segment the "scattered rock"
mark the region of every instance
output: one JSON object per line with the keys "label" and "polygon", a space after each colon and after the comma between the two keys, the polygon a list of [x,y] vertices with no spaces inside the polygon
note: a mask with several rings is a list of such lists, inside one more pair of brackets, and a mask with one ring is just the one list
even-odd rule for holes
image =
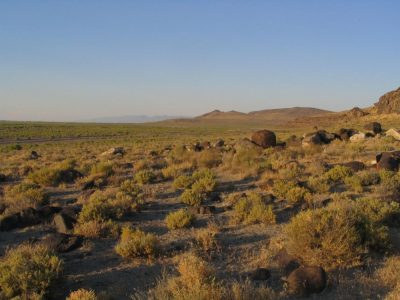
{"label": "scattered rock", "polygon": [[341,128],[338,132],[338,136],[344,141],[348,141],[352,135],[359,133],[358,132],[358,131],[354,129]]}
{"label": "scattered rock", "polygon": [[319,145],[328,144],[332,142],[332,141],[336,139],[341,139],[338,135],[334,133],[330,133],[324,130],[319,130],[319,131],[311,133],[305,134],[302,141],[302,146],[306,147],[314,145]]}
{"label": "scattered rock", "polygon": [[31,208],[26,208],[20,212],[7,216],[0,220],[0,230],[3,231],[7,231],[12,230],[18,228],[22,228],[39,224],[41,223],[41,217],[35,209]]}
{"label": "scattered rock", "polygon": [[123,147],[114,147],[102,153],[101,152],[101,156],[112,156],[119,155],[123,156],[125,153],[125,151]]}
{"label": "scattered rock", "polygon": [[201,149],[210,149],[211,147],[211,143],[209,141],[205,141],[201,143],[200,142],[200,146],[203,148]]}
{"label": "scattered rock", "polygon": [[360,133],[354,134],[354,135],[350,137],[350,141],[353,142],[359,142],[366,139],[366,134],[361,132]]}
{"label": "scattered rock", "polygon": [[373,132],[375,134],[380,134],[382,131],[382,127],[380,123],[376,122],[371,122],[373,123],[369,123],[364,126],[364,128],[365,130]]}
{"label": "scattered rock", "polygon": [[387,93],[380,97],[379,102],[375,103],[375,107],[377,111],[378,115],[379,114],[400,113],[400,88],[397,89]]}
{"label": "scattered rock", "polygon": [[274,132],[267,130],[261,130],[253,133],[251,137],[251,141],[257,145],[263,147],[261,148],[266,148],[275,147],[276,145],[276,136]]}
{"label": "scattered rock", "polygon": [[257,268],[257,269],[252,272],[251,271],[250,277],[252,280],[259,281],[265,281],[269,279],[271,275],[270,271],[268,269],[264,268]]}
{"label": "scattered rock", "polygon": [[37,209],[37,213],[39,214],[41,218],[47,219],[51,218],[54,214],[59,213],[62,209],[61,207],[51,206],[47,205],[42,207],[41,207]]}
{"label": "scattered rock", "polygon": [[400,131],[397,130],[393,128],[389,129],[388,131],[386,131],[385,135],[388,136],[390,136],[397,140],[400,140]]}
{"label": "scattered rock", "polygon": [[71,216],[71,215],[64,212],[64,210],[54,216],[53,221],[54,224],[56,228],[57,232],[66,234],[70,232],[73,228],[75,223],[76,223],[76,219]]}
{"label": "scattered rock", "polygon": [[303,266],[305,267],[300,267],[292,272],[287,279],[288,289],[288,293],[292,295],[301,296],[306,296],[317,293],[321,293],[325,289],[327,282],[327,278],[326,273],[322,267],[308,266]]}
{"label": "scattered rock", "polygon": [[378,171],[382,169],[392,171],[397,171],[399,170],[400,160],[400,151],[392,151],[390,152],[383,152],[379,154],[376,157],[377,167]]}
{"label": "scattered rock", "polygon": [[219,148],[223,147],[225,143],[224,140],[220,139],[216,141],[213,145],[214,148]]}
{"label": "scattered rock", "polygon": [[45,237],[42,241],[42,243],[43,243],[51,249],[56,251],[60,253],[64,253],[72,251],[78,248],[82,245],[83,239],[82,237],[78,236],[71,235],[59,233],[54,233]]}
{"label": "scattered rock", "polygon": [[40,157],[38,153],[35,151],[31,151],[31,153],[29,157],[29,159],[34,160],[38,159]]}
{"label": "scattered rock", "polygon": [[274,258],[277,265],[284,270],[285,274],[288,274],[299,267],[300,267],[300,262],[293,256],[287,253],[286,249],[281,249],[276,255]]}

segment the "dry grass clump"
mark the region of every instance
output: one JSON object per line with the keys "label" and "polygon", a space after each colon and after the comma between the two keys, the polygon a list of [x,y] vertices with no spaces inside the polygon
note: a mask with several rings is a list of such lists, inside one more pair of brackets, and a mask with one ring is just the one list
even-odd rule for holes
{"label": "dry grass clump", "polygon": [[218,235],[220,231],[217,225],[213,224],[211,224],[206,227],[208,228],[197,229],[195,237],[197,246],[202,250],[206,252],[208,252],[215,249],[219,247],[219,244],[217,239],[217,235]]}
{"label": "dry grass clump", "polygon": [[179,164],[173,164],[161,170],[162,174],[164,178],[169,179],[175,178],[191,170],[192,166],[190,162],[183,162]]}
{"label": "dry grass clump", "polygon": [[327,180],[334,183],[343,183],[346,178],[353,175],[351,168],[345,166],[337,165],[331,169],[326,172],[325,173],[324,175]]}
{"label": "dry grass clump", "polygon": [[9,249],[0,261],[0,298],[5,299],[10,299],[15,297],[17,299],[44,299],[48,292],[60,275],[62,270],[62,261],[44,246],[39,244],[35,245],[29,244],[22,244],[15,248]]}
{"label": "dry grass clump", "polygon": [[286,199],[289,203],[294,204],[302,202],[310,199],[311,195],[310,191],[307,188],[299,186],[296,181],[290,180],[276,180],[274,183],[273,189],[274,195],[281,199]]}
{"label": "dry grass clump", "polygon": [[185,175],[181,175],[177,177],[176,177],[173,183],[173,188],[174,186],[175,190],[184,189],[190,188],[194,182],[194,180],[192,176]]}
{"label": "dry grass clump", "polygon": [[263,201],[262,196],[254,192],[247,195],[242,196],[233,207],[232,221],[235,223],[241,223],[246,225],[258,223],[273,224],[275,223],[275,218],[276,218],[271,205],[266,205]]}
{"label": "dry grass clump", "polygon": [[82,223],[94,220],[101,221],[105,221],[111,219],[116,219],[121,218],[124,212],[119,206],[113,205],[112,197],[103,192],[96,192],[92,194],[87,203],[84,204],[81,211],[79,215],[78,222]]}
{"label": "dry grass clump", "polygon": [[217,185],[216,181],[215,176],[211,170],[207,169],[202,169],[204,170],[199,170],[194,173],[190,178],[193,183],[189,187],[185,189],[181,196],[181,201],[186,204],[194,206],[198,206],[202,203],[202,199],[207,196],[210,192],[214,191]]}
{"label": "dry grass clump", "polygon": [[75,160],[67,160],[56,164],[50,167],[45,167],[38,170],[30,174],[28,177],[31,180],[35,183],[40,184],[46,186],[57,186],[62,183],[72,183],[77,178],[81,176],[79,172],[75,170],[76,164]]}
{"label": "dry grass clump", "polygon": [[167,225],[168,229],[172,230],[182,228],[186,228],[190,226],[193,222],[195,220],[195,216],[184,209],[180,209],[180,210],[174,212],[170,212],[167,216],[165,220],[165,221]]}
{"label": "dry grass clump", "polygon": [[379,172],[380,182],[380,184],[375,187],[375,189],[376,193],[380,195],[382,198],[398,198],[398,196],[400,192],[400,177],[399,173],[388,171],[383,170]]}
{"label": "dry grass clump", "polygon": [[216,300],[230,299],[235,300],[265,300],[280,299],[278,295],[270,289],[262,286],[258,287],[253,284],[248,280],[241,282],[235,282],[231,285],[217,281],[214,268],[204,260],[198,256],[192,253],[187,253],[180,257],[177,267],[178,275],[169,277],[165,276],[160,280],[154,289],[150,290],[148,294],[142,299],[166,300],[181,300],[186,299],[207,300],[211,299]]}
{"label": "dry grass clump", "polygon": [[142,171],[138,171],[135,175],[134,178],[137,183],[142,185],[147,184],[154,183],[156,179],[156,175],[152,171],[148,170],[140,170]]}
{"label": "dry grass clump", "polygon": [[124,227],[121,234],[120,239],[118,243],[115,247],[116,252],[123,257],[127,258],[144,257],[151,257],[155,256],[159,249],[159,245],[158,238],[154,235],[150,233],[146,233],[139,229],[132,229],[128,227]]}
{"label": "dry grass clump", "polygon": [[117,237],[119,233],[119,227],[117,223],[111,220],[92,220],[84,222],[79,222],[75,225],[74,229],[74,233],[88,238],[102,238]]}
{"label": "dry grass clump", "polygon": [[70,295],[65,299],[68,300],[98,300],[98,299],[94,291],[92,290],[80,289],[70,293]]}
{"label": "dry grass clump", "polygon": [[91,177],[92,176],[101,177],[108,177],[113,175],[115,171],[114,170],[114,166],[112,162],[102,162],[92,165],[90,172]]}
{"label": "dry grass clump", "polygon": [[307,264],[316,265],[320,265],[328,269],[338,267],[343,268],[350,267],[358,263],[366,247],[367,248],[378,250],[387,250],[390,246],[390,241],[388,232],[388,228],[385,224],[393,219],[398,220],[400,210],[398,203],[383,203],[376,200],[366,199],[362,199],[357,201],[345,201],[334,203],[325,208],[305,211],[300,213],[293,218],[290,223],[286,225],[285,231],[287,238],[287,247],[288,251],[304,260]]}
{"label": "dry grass clump", "polygon": [[19,211],[26,208],[31,207],[35,208],[48,203],[48,196],[42,188],[38,185],[34,183],[27,183],[23,182],[14,186],[7,190],[3,201],[7,208],[7,212],[14,212]]}

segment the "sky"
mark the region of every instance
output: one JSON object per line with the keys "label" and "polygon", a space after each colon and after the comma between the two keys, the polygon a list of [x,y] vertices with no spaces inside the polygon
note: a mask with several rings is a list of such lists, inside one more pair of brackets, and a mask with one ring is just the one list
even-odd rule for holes
{"label": "sky", "polygon": [[306,106],[338,111],[356,106],[365,107],[372,105],[383,94],[400,86],[400,1],[394,0],[302,0],[246,0],[238,1],[209,0],[142,0],[46,0],[0,0],[0,119],[16,120],[77,121],[106,116],[135,115],[171,115],[188,116],[199,115],[215,109],[249,111],[271,108]]}

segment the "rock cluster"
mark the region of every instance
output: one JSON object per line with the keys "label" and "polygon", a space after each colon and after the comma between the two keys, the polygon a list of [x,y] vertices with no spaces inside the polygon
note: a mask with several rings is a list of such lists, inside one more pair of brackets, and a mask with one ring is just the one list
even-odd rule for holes
{"label": "rock cluster", "polygon": [[399,89],[387,93],[382,96],[376,104],[375,102],[375,107],[377,111],[378,114],[399,113],[400,113],[400,88],[397,88]]}

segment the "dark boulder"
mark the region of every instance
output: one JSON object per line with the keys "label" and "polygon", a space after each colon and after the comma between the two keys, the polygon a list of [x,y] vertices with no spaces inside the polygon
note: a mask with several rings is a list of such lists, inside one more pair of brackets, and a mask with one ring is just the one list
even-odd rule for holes
{"label": "dark boulder", "polygon": [[0,173],[0,182],[5,182],[7,179],[6,175]]}
{"label": "dark boulder", "polygon": [[29,159],[34,160],[38,159],[40,155],[35,151],[31,151],[29,158]]}
{"label": "dark boulder", "polygon": [[340,136],[334,133],[330,133],[324,130],[319,130],[319,131],[311,133],[306,134],[303,136],[302,145],[304,146],[319,145],[328,144],[332,142],[332,141],[336,139],[340,139]]}
{"label": "dark boulder", "polygon": [[19,227],[19,214],[13,214],[0,219],[0,231],[7,231],[15,229]]}
{"label": "dark boulder", "polygon": [[76,223],[76,220],[72,215],[67,213],[63,211],[61,211],[61,212],[55,215],[53,219],[53,222],[57,231],[57,232],[66,234],[70,232],[73,228],[75,223]]}
{"label": "dark boulder", "polygon": [[257,145],[264,148],[275,147],[276,145],[276,136],[274,132],[267,130],[259,130],[261,131],[254,132],[251,137],[251,141]]}
{"label": "dark boulder", "polygon": [[377,168],[379,170],[397,171],[399,170],[400,160],[400,151],[393,151],[389,152],[383,152],[379,154],[376,156]]}
{"label": "dark boulder", "polygon": [[47,205],[42,207],[41,207],[36,210],[40,217],[44,219],[48,219],[52,217],[55,214],[61,211],[63,209],[60,207],[53,206]]}
{"label": "dark boulder", "polygon": [[42,220],[40,215],[35,209],[31,208],[26,208],[20,212],[7,216],[0,220],[0,230],[3,231],[7,231],[19,228],[22,228],[35,225],[40,224]]}
{"label": "dark boulder", "polygon": [[252,280],[259,281],[264,281],[268,280],[271,276],[271,274],[269,270],[265,268],[257,268],[257,269],[252,272],[251,271],[250,277]]}
{"label": "dark boulder", "polygon": [[322,267],[308,266],[303,266],[305,267],[300,267],[292,272],[287,279],[288,289],[288,293],[292,295],[301,296],[306,296],[317,293],[321,293],[325,289],[327,282],[327,277],[326,273]]}
{"label": "dark boulder", "polygon": [[276,263],[279,268],[283,269],[284,273],[287,274],[291,273],[291,272],[299,267],[300,267],[300,262],[293,256],[287,253],[286,249],[282,249],[275,255],[274,259]]}
{"label": "dark boulder", "polygon": [[219,148],[223,147],[225,143],[224,140],[220,139],[216,141],[213,145],[214,148]]}
{"label": "dark boulder", "polygon": [[350,138],[352,136],[358,133],[358,131],[354,129],[341,128],[338,132],[337,134],[340,138],[340,139],[344,141],[348,141]]}
{"label": "dark boulder", "polygon": [[376,122],[373,122],[366,124],[364,127],[365,130],[372,132],[375,134],[378,134],[382,133],[382,127],[380,123]]}
{"label": "dark boulder", "polygon": [[45,237],[42,241],[42,243],[46,245],[48,248],[60,253],[64,253],[72,251],[78,248],[82,245],[83,239],[82,237],[78,236],[70,235],[59,233],[54,233]]}

